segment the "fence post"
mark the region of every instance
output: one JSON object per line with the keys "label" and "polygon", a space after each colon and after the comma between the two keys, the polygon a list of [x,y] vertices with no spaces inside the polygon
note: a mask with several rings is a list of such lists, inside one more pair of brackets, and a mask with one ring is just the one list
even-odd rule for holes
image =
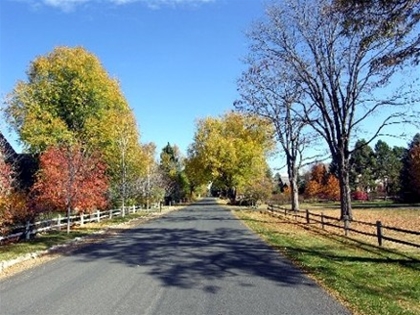
{"label": "fence post", "polygon": [[29,219],[26,223],[25,232],[25,239],[28,240],[30,239],[30,222]]}
{"label": "fence post", "polygon": [[324,224],[324,216],[322,211],[321,214],[321,225],[322,229],[325,229]]}
{"label": "fence post", "polygon": [[306,209],[306,219],[308,225],[310,222],[310,214],[308,209]]}
{"label": "fence post", "polygon": [[97,210],[97,222],[100,222],[100,212],[101,211]]}
{"label": "fence post", "polygon": [[379,246],[382,246],[382,226],[381,221],[376,221],[377,233],[377,237]]}
{"label": "fence post", "polygon": [[80,226],[84,226],[84,214],[82,211],[80,214]]}
{"label": "fence post", "polygon": [[109,218],[112,219],[113,213],[113,209],[110,209],[109,212]]}
{"label": "fence post", "polygon": [[344,226],[345,236],[348,236],[349,222],[349,218],[346,214],[344,217]]}
{"label": "fence post", "polygon": [[62,215],[58,214],[57,222],[58,228],[58,230],[61,230],[61,216]]}

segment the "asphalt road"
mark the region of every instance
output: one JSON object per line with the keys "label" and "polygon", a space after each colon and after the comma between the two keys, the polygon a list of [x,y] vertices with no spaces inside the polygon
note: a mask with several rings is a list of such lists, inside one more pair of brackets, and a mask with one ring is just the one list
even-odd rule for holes
{"label": "asphalt road", "polygon": [[95,314],[200,315],[232,315],[281,314],[306,315],[351,314],[312,281],[266,245],[228,211],[219,206],[211,199],[206,199],[197,204],[141,225],[100,243],[86,246],[68,255],[23,272],[0,282],[0,314],[85,315]]}

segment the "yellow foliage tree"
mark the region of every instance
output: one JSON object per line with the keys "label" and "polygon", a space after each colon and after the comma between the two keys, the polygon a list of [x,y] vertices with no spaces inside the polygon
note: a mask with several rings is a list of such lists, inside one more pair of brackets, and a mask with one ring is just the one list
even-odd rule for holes
{"label": "yellow foliage tree", "polygon": [[234,201],[237,193],[244,192],[248,184],[265,176],[267,168],[266,157],[270,153],[274,146],[272,137],[273,133],[271,126],[267,121],[256,116],[239,114],[234,112],[230,112],[219,118],[215,118],[209,117],[198,121],[194,141],[189,150],[188,163],[190,169],[188,172],[193,176],[190,180],[203,184],[207,182],[218,182],[225,190],[229,191],[229,195]]}
{"label": "yellow foliage tree", "polygon": [[85,150],[97,151],[101,152],[107,165],[108,172],[111,177],[114,193],[123,201],[127,196],[127,184],[130,176],[136,176],[145,171],[138,129],[133,112],[129,107],[117,80],[110,77],[96,56],[82,47],[58,47],[48,54],[35,58],[30,64],[27,81],[19,81],[7,98],[7,106],[6,110],[8,121],[17,133],[29,152],[36,153],[43,153],[48,147],[69,144],[81,143]]}

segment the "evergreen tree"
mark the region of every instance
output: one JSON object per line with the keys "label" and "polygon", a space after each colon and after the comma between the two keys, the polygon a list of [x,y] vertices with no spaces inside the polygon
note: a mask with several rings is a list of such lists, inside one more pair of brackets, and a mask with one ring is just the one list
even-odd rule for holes
{"label": "evergreen tree", "polygon": [[350,184],[353,191],[360,190],[368,192],[375,188],[375,179],[374,175],[376,168],[375,156],[373,150],[367,143],[363,138],[355,143],[354,152],[353,152],[350,159]]}
{"label": "evergreen tree", "polygon": [[385,196],[394,196],[398,194],[400,189],[400,175],[402,167],[402,155],[405,149],[401,147],[395,147],[391,149],[387,143],[381,140],[376,143],[374,150],[375,150],[376,163],[375,178],[383,185]]}

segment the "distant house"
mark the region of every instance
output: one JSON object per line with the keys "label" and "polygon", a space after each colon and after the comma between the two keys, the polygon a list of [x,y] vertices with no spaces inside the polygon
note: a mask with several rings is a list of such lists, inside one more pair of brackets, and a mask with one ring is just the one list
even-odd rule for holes
{"label": "distant house", "polygon": [[4,160],[8,163],[12,165],[17,175],[17,183],[19,188],[26,190],[30,188],[33,184],[34,180],[34,176],[38,168],[38,163],[37,158],[32,155],[23,153],[17,153],[10,144],[4,136],[0,130],[0,158]]}

